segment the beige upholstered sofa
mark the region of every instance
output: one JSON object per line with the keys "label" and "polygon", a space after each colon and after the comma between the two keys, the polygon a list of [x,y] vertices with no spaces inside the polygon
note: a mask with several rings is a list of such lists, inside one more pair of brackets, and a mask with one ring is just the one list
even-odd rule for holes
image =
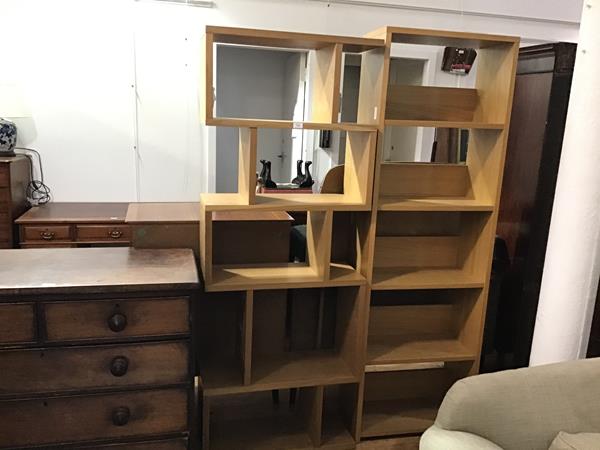
{"label": "beige upholstered sofa", "polygon": [[434,425],[425,432],[420,443],[420,450],[538,450],[557,449],[571,449],[600,450],[600,407],[600,358],[596,358],[481,375],[461,380],[454,384],[445,397],[439,411]]}

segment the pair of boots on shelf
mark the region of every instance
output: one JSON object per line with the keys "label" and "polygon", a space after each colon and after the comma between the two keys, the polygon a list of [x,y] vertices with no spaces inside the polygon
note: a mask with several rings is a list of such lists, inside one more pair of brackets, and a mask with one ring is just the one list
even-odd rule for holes
{"label": "pair of boots on shelf", "polygon": [[313,186],[314,182],[311,174],[309,169],[312,164],[312,161],[307,161],[304,163],[305,173],[302,173],[302,166],[303,160],[297,160],[297,175],[292,181],[292,183],[297,185],[301,188],[308,188]]}
{"label": "pair of boots on shelf", "polygon": [[267,188],[273,189],[277,189],[277,184],[272,180],[271,175],[271,161],[260,160],[262,167],[261,171],[259,175],[258,183],[263,186]]}
{"label": "pair of boots on shelf", "polygon": [[[310,188],[315,183],[309,169],[312,164],[312,161],[305,161],[304,166],[305,174],[302,173],[302,160],[297,160],[297,176],[292,180],[292,184],[296,185],[300,188]],[[262,168],[257,181],[258,185],[270,189],[277,189],[278,185],[272,180],[271,171],[271,161],[261,159]]]}

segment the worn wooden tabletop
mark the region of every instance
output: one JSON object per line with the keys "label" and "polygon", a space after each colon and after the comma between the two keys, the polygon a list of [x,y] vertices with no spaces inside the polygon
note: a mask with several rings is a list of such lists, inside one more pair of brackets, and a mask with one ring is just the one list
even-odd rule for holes
{"label": "worn wooden tabletop", "polygon": [[0,296],[16,294],[55,293],[70,292],[74,290],[78,292],[145,291],[150,290],[190,288],[199,285],[198,274],[192,250],[188,249],[141,249],[112,247],[114,248],[69,248],[0,250]]}

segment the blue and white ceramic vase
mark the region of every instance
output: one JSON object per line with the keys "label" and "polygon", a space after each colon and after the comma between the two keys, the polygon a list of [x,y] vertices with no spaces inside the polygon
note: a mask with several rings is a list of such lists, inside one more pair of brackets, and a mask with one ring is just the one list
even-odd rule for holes
{"label": "blue and white ceramic vase", "polygon": [[17,129],[15,124],[7,120],[0,118],[0,156],[15,156],[14,149],[16,145],[17,137]]}

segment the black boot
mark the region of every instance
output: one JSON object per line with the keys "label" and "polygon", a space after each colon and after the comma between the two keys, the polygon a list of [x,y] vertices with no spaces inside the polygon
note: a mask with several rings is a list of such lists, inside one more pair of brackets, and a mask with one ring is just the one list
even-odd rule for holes
{"label": "black boot", "polygon": [[277,184],[271,180],[271,161],[267,161],[266,164],[266,177],[264,180],[264,184],[266,188],[275,189],[277,189]]}
{"label": "black boot", "polygon": [[264,184],[264,182],[266,174],[266,160],[262,159],[260,161],[261,165],[262,163],[262,168],[260,172],[259,178],[260,178],[262,184]]}
{"label": "black boot", "polygon": [[301,184],[300,185],[301,188],[307,188],[311,187],[314,183],[314,181],[310,172],[309,168],[312,163],[312,161],[308,161],[306,162],[305,163],[305,175],[303,180]]}
{"label": "black boot", "polygon": [[294,184],[300,185],[304,179],[304,175],[302,172],[302,166],[303,160],[298,160],[297,163],[297,174],[295,178],[291,181]]}

